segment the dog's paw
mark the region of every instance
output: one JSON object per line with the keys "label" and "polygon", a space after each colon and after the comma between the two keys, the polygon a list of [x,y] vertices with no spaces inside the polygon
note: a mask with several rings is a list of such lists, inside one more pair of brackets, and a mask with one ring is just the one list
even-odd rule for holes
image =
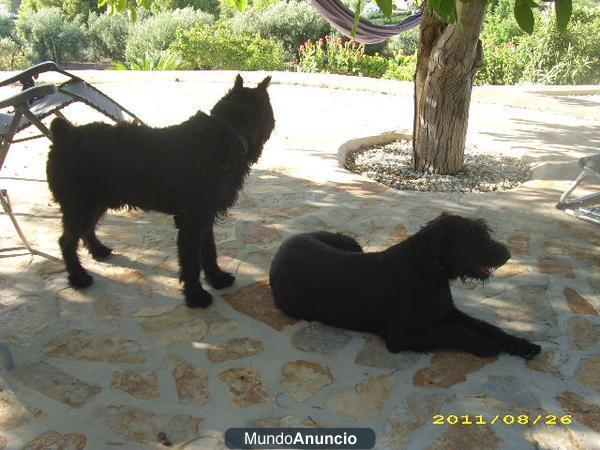
{"label": "dog's paw", "polygon": [[189,291],[187,289],[184,293],[186,306],[190,308],[205,308],[209,306],[212,302],[212,298],[211,294],[200,287],[200,288]]}
{"label": "dog's paw", "polygon": [[78,289],[89,287],[93,283],[93,279],[91,275],[84,271],[68,275],[68,280],[71,287]]}
{"label": "dog's paw", "polygon": [[541,346],[532,343],[524,339],[518,338],[513,341],[507,345],[505,351],[512,355],[519,356],[525,359],[530,359],[534,357],[541,352]]}
{"label": "dog's paw", "polygon": [[228,272],[221,271],[215,274],[209,274],[211,275],[206,274],[206,279],[210,286],[216,289],[221,289],[226,288],[232,285],[235,280],[235,276]]}
{"label": "dog's paw", "polygon": [[91,255],[95,260],[100,261],[107,259],[112,253],[112,249],[108,247],[101,244],[89,249],[89,251]]}

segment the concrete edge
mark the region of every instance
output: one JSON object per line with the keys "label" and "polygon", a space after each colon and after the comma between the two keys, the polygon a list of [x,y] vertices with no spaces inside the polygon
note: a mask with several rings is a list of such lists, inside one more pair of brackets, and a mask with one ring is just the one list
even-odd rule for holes
{"label": "concrete edge", "polygon": [[347,171],[345,165],[345,161],[348,154],[361,148],[374,145],[384,145],[400,139],[412,140],[412,133],[407,131],[397,130],[381,133],[382,134],[353,139],[342,144],[337,151],[337,157],[339,166],[343,169]]}

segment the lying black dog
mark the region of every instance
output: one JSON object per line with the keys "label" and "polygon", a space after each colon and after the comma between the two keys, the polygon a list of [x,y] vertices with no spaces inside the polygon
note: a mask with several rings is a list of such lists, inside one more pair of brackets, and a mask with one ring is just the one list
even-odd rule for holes
{"label": "lying black dog", "polygon": [[252,164],[257,161],[274,127],[274,117],[267,89],[270,82],[269,76],[255,88],[244,88],[242,79],[238,74],[233,88],[213,107],[210,116],[200,111],[182,124],[160,128],[129,124],[110,125],[102,123],[74,126],[62,119],[56,119],[51,123],[52,144],[47,163],[47,176],[50,189],[61,208],[63,216],[63,233],[59,241],[71,285],[82,289],[92,284],[92,278],[81,265],[76,251],[80,237],[94,259],[105,259],[112,251],[100,242],[95,233],[96,223],[107,209],[129,207],[158,211],[173,215],[178,229],[178,256],[186,303],[190,307],[207,307],[211,301],[211,295],[202,288],[199,277],[202,268],[209,284],[215,288],[229,287],[234,281],[234,276],[219,269],[213,231],[213,222],[233,205]]}
{"label": "lying black dog", "polygon": [[408,239],[381,252],[363,253],[360,245],[352,238],[344,235],[321,232],[296,235],[284,242],[275,255],[270,268],[270,282],[276,305],[289,315],[303,319],[319,321],[332,326],[375,333],[382,336],[390,352],[406,350],[425,352],[437,349],[451,348],[462,349],[479,356],[487,356],[504,352],[530,359],[541,351],[541,347],[525,340],[508,334],[496,327],[467,315],[455,307],[448,281],[458,278],[465,279],[488,280],[493,269],[501,266],[512,256],[504,245],[492,239],[489,229],[483,220],[473,220],[454,215],[442,214]]}

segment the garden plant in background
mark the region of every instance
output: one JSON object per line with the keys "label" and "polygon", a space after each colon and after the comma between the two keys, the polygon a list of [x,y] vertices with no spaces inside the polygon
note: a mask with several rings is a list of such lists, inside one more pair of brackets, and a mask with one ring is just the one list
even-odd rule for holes
{"label": "garden plant in background", "polygon": [[179,29],[176,40],[171,47],[171,51],[178,55],[192,67],[198,69],[265,70],[285,70],[285,52],[280,44],[272,40],[263,38],[258,35],[247,33],[236,35],[227,27],[223,25],[219,25],[212,27],[202,24],[198,24],[189,30]]}
{"label": "garden plant in background", "polygon": [[149,15],[144,20],[140,20],[131,25],[125,49],[125,57],[128,62],[138,61],[147,58],[156,60],[167,51],[176,38],[178,30],[187,30],[201,25],[212,24],[215,18],[210,14],[200,10],[195,10],[190,7],[182,9],[178,9],[170,11],[165,11],[155,15]]}

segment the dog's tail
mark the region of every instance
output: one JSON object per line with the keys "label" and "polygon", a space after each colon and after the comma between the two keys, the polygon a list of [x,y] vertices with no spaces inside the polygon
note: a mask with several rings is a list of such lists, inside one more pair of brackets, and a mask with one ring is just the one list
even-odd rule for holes
{"label": "dog's tail", "polygon": [[70,132],[74,127],[70,122],[65,119],[61,118],[55,118],[50,125],[50,129],[52,142],[64,142]]}

